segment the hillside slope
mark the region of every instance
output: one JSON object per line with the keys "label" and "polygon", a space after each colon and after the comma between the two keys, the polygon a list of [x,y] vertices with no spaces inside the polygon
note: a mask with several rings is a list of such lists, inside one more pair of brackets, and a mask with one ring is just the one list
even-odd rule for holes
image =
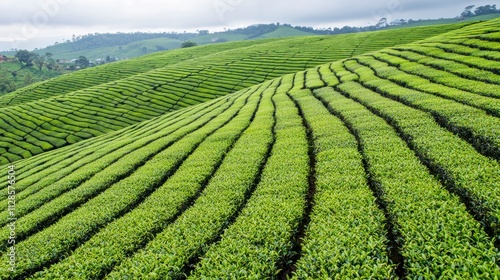
{"label": "hillside slope", "polygon": [[[16,176],[16,270],[9,273],[9,256],[5,251],[10,229],[2,227],[0,237],[4,251],[0,263],[0,278],[52,279],[56,278],[107,279],[243,278],[250,279],[401,278],[494,279],[499,277],[500,195],[500,107],[499,83],[500,50],[496,41],[500,34],[500,19],[470,26],[423,41],[354,57],[283,76],[210,101],[172,112],[96,138],[17,162],[14,167]],[[1,203],[6,209],[8,202],[5,186]],[[2,212],[0,222],[7,224],[8,212]]]}
{"label": "hillside slope", "polygon": [[125,127],[132,124],[159,116],[167,112],[209,100],[262,82],[286,74],[306,69],[313,66],[398,44],[411,42],[444,32],[462,27],[464,25],[448,25],[446,26],[424,27],[401,31],[397,30],[334,36],[295,37],[288,39],[258,40],[253,43],[243,42],[208,46],[156,54],[133,60],[116,63],[77,72],[34,85],[1,97],[0,99],[0,118],[4,121],[0,127],[3,136],[0,140],[0,164],[11,162]]}
{"label": "hillside slope", "polygon": [[[104,59],[108,56],[123,59],[136,57],[169,49],[171,50],[181,48],[182,43],[189,40],[195,42],[199,45],[204,45],[225,42],[230,42],[246,40],[253,40],[263,35],[267,38],[276,38],[293,36],[318,35],[319,34],[302,31],[291,26],[280,26],[272,23],[270,24],[257,24],[241,28],[231,29],[224,31],[210,33],[206,30],[201,30],[194,33],[169,33],[165,32],[159,33],[142,32],[126,33],[97,33],[80,36],[74,36],[72,41],[68,40],[40,49],[35,49],[35,52],[42,55],[48,52],[53,53],[56,59],[75,59],[80,56],[84,56],[90,60]],[[10,51],[0,51],[1,54],[8,56],[14,56],[17,52],[12,50]]]}

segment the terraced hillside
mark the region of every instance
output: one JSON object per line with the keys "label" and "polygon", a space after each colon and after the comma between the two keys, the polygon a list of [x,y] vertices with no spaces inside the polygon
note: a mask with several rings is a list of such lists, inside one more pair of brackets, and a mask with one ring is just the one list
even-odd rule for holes
{"label": "terraced hillside", "polygon": [[0,164],[4,164],[114,131],[136,123],[150,119],[178,109],[210,100],[286,74],[292,73],[325,63],[384,48],[414,41],[466,26],[459,24],[336,36],[297,37],[290,39],[258,40],[207,46],[171,51],[76,72],[34,85],[0,97],[0,134]]}
{"label": "terraced hillside", "polygon": [[[0,279],[213,279],[228,278],[251,279],[401,278],[418,279],[498,279],[500,275],[500,125],[498,88],[500,60],[498,45],[500,19],[469,26],[423,41],[357,56],[287,75],[196,105],[170,112],[129,127],[17,162],[9,168],[16,175],[15,239],[16,268],[11,272],[8,242],[11,229],[6,226],[10,213],[2,212]],[[7,189],[4,185],[0,203],[5,210],[8,205]]]}

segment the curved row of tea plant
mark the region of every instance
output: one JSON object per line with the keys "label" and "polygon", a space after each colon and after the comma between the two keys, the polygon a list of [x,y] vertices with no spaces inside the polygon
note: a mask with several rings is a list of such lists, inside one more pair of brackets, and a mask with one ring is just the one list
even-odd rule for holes
{"label": "curved row of tea plant", "polygon": [[[187,207],[196,199],[206,186],[222,161],[227,153],[250,124],[255,115],[259,114],[256,110],[259,95],[255,94],[249,100],[248,106],[241,110],[239,114],[226,125],[208,137],[185,161],[173,175],[141,204],[136,208],[127,213],[124,217],[113,222],[80,247],[68,258],[55,265],[47,273],[41,273],[36,277],[63,278],[75,277],[84,278],[100,278],[116,264],[139,249],[165,226],[171,222]],[[72,267],[79,267],[79,275],[74,274]]]}
{"label": "curved row of tea plant", "polygon": [[301,110],[314,139],[314,153],[317,161],[315,167],[316,174],[315,179],[316,190],[310,220],[302,246],[302,254],[296,265],[295,277],[301,279],[309,277],[319,279],[334,276],[341,278],[367,278],[371,277],[387,279],[395,275],[386,250],[385,217],[374,201],[373,193],[367,183],[362,158],[358,150],[358,144],[355,138],[341,120],[330,114],[327,108],[313,96],[310,89],[290,93]]}
{"label": "curved row of tea plant", "polygon": [[308,190],[307,186],[309,164],[306,134],[299,115],[291,100],[285,95],[276,95],[275,101],[276,107],[276,125],[275,130],[276,140],[262,175],[260,182],[252,196],[233,224],[224,232],[219,243],[213,245],[192,275],[192,279],[209,278],[222,278],[267,279],[272,278],[292,253],[293,245],[290,241],[303,216]]}
{"label": "curved row of tea plant", "polygon": [[[401,122],[405,119],[398,120],[395,110],[386,116],[392,122],[397,123],[401,132],[411,143],[423,159],[442,179],[448,187],[452,189],[470,203],[469,207],[481,222],[485,226],[495,234],[497,241],[500,231],[500,195],[499,190],[500,174],[497,170],[500,166],[499,162],[481,155],[474,149],[484,136],[469,135],[463,139],[458,138],[452,133],[458,130],[448,118],[453,120],[460,119],[461,124],[471,127],[475,126],[480,133],[494,135],[498,139],[497,125],[490,124],[490,122],[499,122],[500,119],[483,114],[472,118],[470,112],[456,109],[460,104],[452,104],[443,99],[432,102],[425,102],[423,98],[419,98],[419,92],[413,92],[407,95],[402,89],[395,87],[383,87],[385,82],[374,80],[365,81],[361,71],[356,72],[361,74],[360,81],[369,88],[380,92],[384,96],[415,108],[414,110],[403,105],[396,105],[401,107],[400,112],[413,112],[407,125]],[[420,110],[426,112],[432,107],[432,113],[444,115],[436,121],[429,115],[418,111]],[[425,129],[419,127],[414,124],[416,119]],[[492,148],[499,148],[493,143]],[[445,121],[447,125],[439,123]],[[498,159],[498,154],[493,155]]]}
{"label": "curved row of tea plant", "polygon": [[[176,64],[183,61],[194,59],[220,52],[261,44],[267,43],[272,40],[260,40],[256,41],[244,41],[213,45],[207,45],[194,48],[172,50],[167,52],[155,53],[132,59],[103,65],[101,66],[85,69],[32,85],[18,90],[0,97],[0,107],[6,107],[46,98],[53,96],[60,95],[95,86],[108,83],[112,86],[112,82],[160,68]],[[278,41],[281,39],[273,39]]]}
{"label": "curved row of tea plant", "polygon": [[[21,191],[17,197],[28,197],[17,201],[16,213],[20,221],[20,225],[16,232],[19,240],[32,233],[36,232],[40,227],[50,225],[54,219],[71,211],[104,191],[123,178],[133,175],[135,170],[143,165],[161,151],[183,137],[186,133],[203,125],[225,106],[221,106],[198,120],[189,119],[175,124],[168,128],[145,139],[137,140],[126,148],[127,154],[117,161],[112,158],[117,154],[123,156],[119,153],[111,153],[95,162],[80,169],[76,172],[70,174],[63,179],[42,188],[34,194]],[[196,127],[182,128],[191,123]],[[111,145],[104,149],[113,149]]]}
{"label": "curved row of tea plant", "polygon": [[[398,100],[404,103],[426,111],[434,115],[438,121],[474,144],[478,150],[487,155],[500,158],[500,122],[499,118],[489,113],[492,108],[497,111],[500,107],[496,99],[478,96],[474,99],[471,92],[458,93],[453,89],[446,89],[444,85],[421,82],[416,77],[410,82],[411,74],[391,75],[387,73],[401,72],[395,67],[386,67],[385,63],[377,62],[369,58],[360,57],[355,60],[350,60],[345,63],[347,69],[352,71],[359,76],[360,81],[369,88]],[[473,107],[463,103],[474,103]],[[406,82],[400,81],[406,78]],[[409,82],[412,86],[406,86]]]}
{"label": "curved row of tea plant", "polygon": [[[344,118],[358,137],[368,167],[367,171],[372,184],[376,187],[381,199],[387,208],[389,220],[393,225],[396,232],[396,240],[402,255],[406,272],[411,277],[419,275],[426,278],[438,275],[442,277],[451,277],[480,278],[493,272],[498,266],[492,261],[498,254],[490,238],[481,228],[479,223],[467,212],[466,208],[457,197],[448,193],[406,145],[393,128],[382,119],[376,117],[361,105],[330,90],[318,92],[319,97],[328,102],[329,107]],[[380,107],[384,106],[391,107],[391,100],[387,101],[377,95],[372,96],[370,91],[354,83],[339,84],[338,89],[348,96],[368,102],[375,102]],[[414,116],[409,112],[398,108],[401,114]],[[460,267],[464,270],[450,271],[454,266]]]}
{"label": "curved row of tea plant", "polygon": [[[163,184],[196,149],[205,139],[236,116],[249,97],[249,92],[236,100],[233,106],[227,108],[221,107],[209,113],[198,121],[186,126],[177,133],[182,135],[171,134],[166,137],[158,138],[159,142],[168,141],[168,145],[156,143],[143,147],[143,151],[138,150],[138,155],[142,156],[145,150],[149,148],[156,149],[156,153],[141,165],[128,176],[122,179],[114,177],[115,182],[103,190],[96,190],[92,185],[98,187],[103,185],[91,180],[54,200],[17,221],[18,225],[30,226],[39,229],[44,226],[37,223],[45,221],[47,215],[57,215],[50,213],[58,210],[68,204],[74,203],[75,199],[82,196],[87,192],[95,193],[94,197],[78,207],[69,206],[72,211],[42,231],[34,234],[16,246],[16,252],[19,258],[15,273],[21,277],[59,259],[58,255],[66,252],[86,241],[92,234],[108,223],[132,209]],[[109,165],[108,169],[111,171],[122,166]],[[107,177],[93,177],[96,181],[105,180]],[[123,160],[116,164],[120,165],[131,161]],[[161,145],[160,149],[155,148],[157,144]],[[138,157],[133,155],[132,162]],[[20,234],[20,228],[15,234]],[[2,278],[7,275],[2,274]]]}
{"label": "curved row of tea plant", "polygon": [[[270,89],[265,93],[261,110],[261,114],[257,115],[254,121],[241,137],[227,156],[201,195],[190,208],[180,215],[176,221],[167,227],[150,243],[114,269],[107,278],[138,278],[147,277],[153,279],[176,278],[181,277],[189,268],[190,262],[203,253],[208,244],[212,243],[223,230],[234,218],[254,190],[271,149],[274,145],[274,105],[271,99],[275,89]],[[168,248],[163,244],[169,244]]]}

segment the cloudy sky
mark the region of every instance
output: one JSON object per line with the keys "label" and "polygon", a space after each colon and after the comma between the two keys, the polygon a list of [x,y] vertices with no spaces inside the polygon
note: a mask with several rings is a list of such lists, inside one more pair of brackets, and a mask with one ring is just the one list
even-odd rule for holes
{"label": "cloudy sky", "polygon": [[71,38],[72,34],[80,35],[97,32],[162,31],[195,31],[199,29],[208,29],[214,31],[245,26],[258,23],[268,23],[277,22],[316,27],[341,27],[345,25],[360,26],[375,24],[380,18],[385,17],[390,21],[401,18],[424,19],[430,18],[453,17],[461,13],[466,5],[475,5],[498,4],[498,0],[485,1],[481,0],[353,0],[349,1],[327,0],[181,0],[0,0],[0,50],[9,50],[15,48],[29,48],[42,47]]}

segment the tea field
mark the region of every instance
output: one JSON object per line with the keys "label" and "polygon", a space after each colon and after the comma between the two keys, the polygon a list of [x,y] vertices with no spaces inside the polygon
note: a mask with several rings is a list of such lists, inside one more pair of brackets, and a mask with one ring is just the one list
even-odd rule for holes
{"label": "tea field", "polygon": [[[487,21],[447,26],[422,27],[345,36],[283,39],[218,45],[168,52],[63,76],[16,92],[0,99],[2,171],[15,170],[15,269],[11,269],[9,211],[0,211],[0,279],[499,279],[500,274],[500,19]],[[1,183],[0,208],[7,209],[9,205],[8,183]]]}
{"label": "tea field", "polygon": [[30,86],[0,97],[0,132],[4,136],[0,141],[0,165],[35,155],[120,129],[183,108],[210,100],[286,74],[293,73],[322,64],[387,47],[418,40],[467,25],[463,24],[423,27],[401,30],[394,30],[336,36],[318,36],[236,42],[169,51],[83,70]]}

